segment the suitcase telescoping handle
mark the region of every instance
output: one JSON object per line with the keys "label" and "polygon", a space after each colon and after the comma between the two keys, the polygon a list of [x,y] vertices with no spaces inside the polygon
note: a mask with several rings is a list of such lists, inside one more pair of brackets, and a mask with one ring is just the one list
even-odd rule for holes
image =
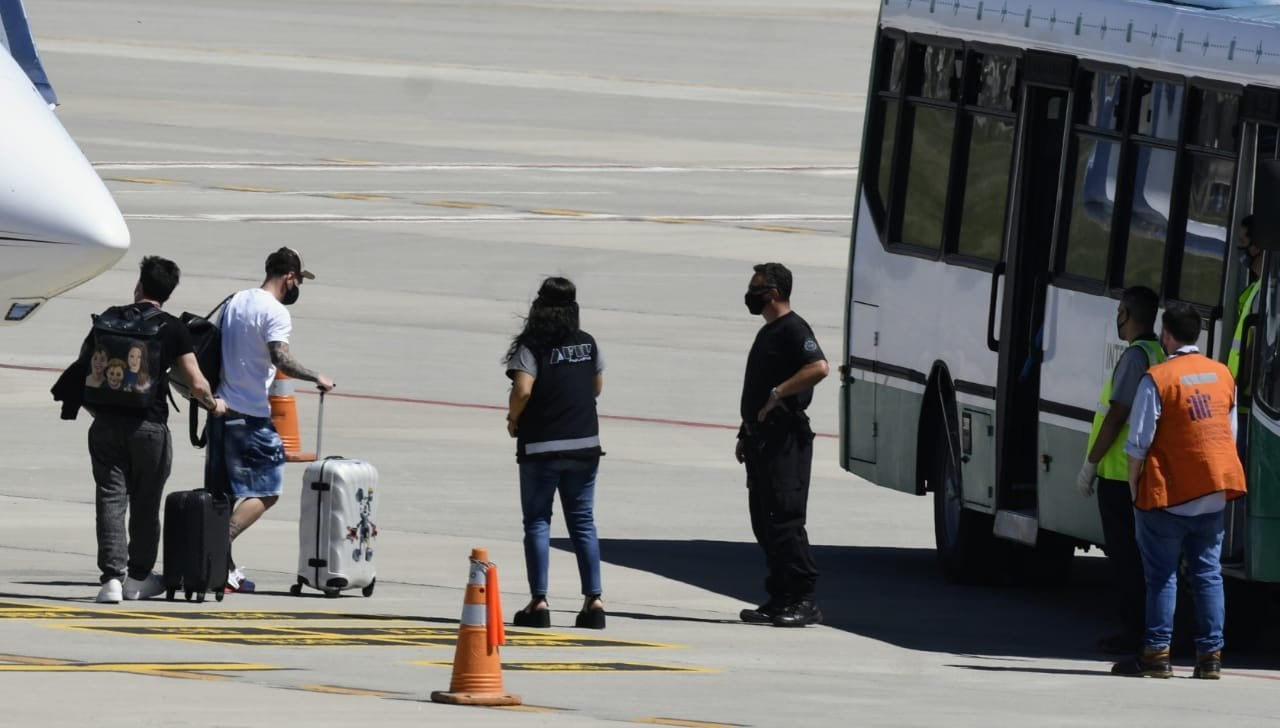
{"label": "suitcase telescoping handle", "polygon": [[322,445],[323,422],[325,391],[321,389],[319,397],[317,428],[316,455],[317,460],[323,460],[321,445]]}

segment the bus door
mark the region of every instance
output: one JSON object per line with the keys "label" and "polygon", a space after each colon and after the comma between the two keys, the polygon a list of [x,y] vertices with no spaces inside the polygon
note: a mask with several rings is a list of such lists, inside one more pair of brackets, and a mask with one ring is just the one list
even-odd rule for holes
{"label": "bus door", "polygon": [[991,312],[993,324],[998,315],[998,340],[989,341],[998,353],[996,428],[996,461],[997,509],[994,529],[997,536],[1035,545],[1038,530],[1037,497],[1040,378],[1045,304],[1051,266],[1051,251],[1069,120],[1070,87],[1074,70],[1074,58],[1032,51],[1024,60],[1024,80],[1021,97],[1021,124],[1010,218],[1007,226],[1004,265],[994,275],[1004,277],[1000,310]]}

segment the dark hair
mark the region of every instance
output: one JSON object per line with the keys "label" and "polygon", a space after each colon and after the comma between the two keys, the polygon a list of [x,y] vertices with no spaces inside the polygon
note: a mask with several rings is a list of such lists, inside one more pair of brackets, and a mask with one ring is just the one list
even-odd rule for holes
{"label": "dark hair", "polygon": [[1192,344],[1198,340],[1202,326],[1202,321],[1199,312],[1189,304],[1177,302],[1168,305],[1162,317],[1163,328],[1175,341],[1181,344]]}
{"label": "dark hair", "polygon": [[180,277],[180,269],[173,261],[157,256],[145,256],[140,263],[139,284],[144,295],[148,298],[163,303],[168,300],[173,291],[178,285]]}
{"label": "dark hair", "polygon": [[532,303],[521,332],[513,338],[507,353],[508,360],[513,356],[521,345],[531,348],[554,346],[562,342],[569,336],[579,331],[579,308],[576,302],[576,288],[572,282],[562,277],[548,277],[542,282],[536,298]]}
{"label": "dark hair", "polygon": [[1121,304],[1137,322],[1142,325],[1144,332],[1151,331],[1154,327],[1159,308],[1159,296],[1154,290],[1145,286],[1134,286],[1124,290],[1121,299]]}
{"label": "dark hair", "polygon": [[763,277],[766,285],[771,288],[775,288],[780,292],[782,301],[789,301],[793,280],[791,271],[781,263],[773,262],[754,265],[754,271]]}

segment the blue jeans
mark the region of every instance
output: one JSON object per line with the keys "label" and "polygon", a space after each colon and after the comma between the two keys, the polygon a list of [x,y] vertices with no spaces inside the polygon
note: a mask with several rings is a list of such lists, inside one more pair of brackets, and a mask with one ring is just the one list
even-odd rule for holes
{"label": "blue jeans", "polygon": [[583,595],[602,594],[598,538],[593,516],[595,485],[599,462],[597,458],[590,460],[549,460],[529,461],[519,464],[519,471],[524,532],[524,552],[531,595],[546,595],[548,587],[550,523],[555,495],[559,492],[568,531],[576,556]]}
{"label": "blue jeans", "polygon": [[1143,511],[1135,509],[1136,536],[1143,562],[1146,584],[1146,627],[1144,644],[1149,650],[1169,647],[1172,635],[1176,599],[1177,573],[1181,559],[1185,555],[1188,576],[1196,610],[1196,642],[1198,654],[1208,654],[1222,649],[1225,608],[1220,556],[1224,532],[1222,511],[1196,516],[1178,516],[1163,510]]}
{"label": "blue jeans", "polygon": [[210,417],[207,424],[208,440],[205,468],[205,487],[215,492],[230,493],[236,498],[260,498],[278,496],[282,493],[285,468],[285,454],[282,442],[270,418],[255,417],[229,412],[224,418]]}

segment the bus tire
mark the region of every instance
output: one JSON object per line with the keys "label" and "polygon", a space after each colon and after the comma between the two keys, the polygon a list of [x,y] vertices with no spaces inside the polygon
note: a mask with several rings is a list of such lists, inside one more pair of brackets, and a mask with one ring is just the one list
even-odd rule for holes
{"label": "bus tire", "polygon": [[995,541],[992,531],[993,521],[991,516],[964,507],[962,485],[959,466],[944,428],[938,428],[939,433],[934,439],[933,477],[935,541],[939,564],[947,581],[961,584],[984,583],[991,581],[995,572]]}

